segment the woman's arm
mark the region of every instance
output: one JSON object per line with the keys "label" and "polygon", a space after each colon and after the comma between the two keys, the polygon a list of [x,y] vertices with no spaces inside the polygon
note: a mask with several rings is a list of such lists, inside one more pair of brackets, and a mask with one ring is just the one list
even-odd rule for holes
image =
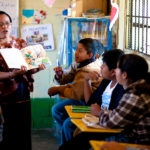
{"label": "woman's arm", "polygon": [[25,74],[27,72],[27,68],[25,66],[21,66],[21,69],[15,69],[11,72],[0,72],[0,80],[2,80],[11,79],[23,74]]}
{"label": "woman's arm", "polygon": [[40,71],[45,69],[46,68],[44,64],[40,64],[42,65],[39,65],[39,67],[34,69],[29,70],[30,73],[31,71],[31,74],[34,74]]}

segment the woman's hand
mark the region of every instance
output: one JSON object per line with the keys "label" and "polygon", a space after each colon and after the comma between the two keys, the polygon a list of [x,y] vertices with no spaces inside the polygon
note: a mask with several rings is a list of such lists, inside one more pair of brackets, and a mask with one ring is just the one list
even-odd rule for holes
{"label": "woman's hand", "polygon": [[39,65],[39,71],[43,70],[47,67],[43,64]]}
{"label": "woman's hand", "polygon": [[99,116],[100,114],[101,109],[99,105],[96,103],[94,104],[92,104],[90,108],[91,114],[95,116]]}
{"label": "woman's hand", "polygon": [[17,76],[25,74],[27,72],[27,68],[25,66],[21,66],[21,69],[15,69],[11,72],[10,73],[10,78],[13,78]]}
{"label": "woman's hand", "polygon": [[57,78],[61,78],[63,73],[62,67],[55,67],[53,70],[55,71],[56,77]]}
{"label": "woman's hand", "polygon": [[41,64],[41,66],[40,64],[38,68],[31,69],[30,72],[33,74],[45,69],[47,67],[43,64]]}

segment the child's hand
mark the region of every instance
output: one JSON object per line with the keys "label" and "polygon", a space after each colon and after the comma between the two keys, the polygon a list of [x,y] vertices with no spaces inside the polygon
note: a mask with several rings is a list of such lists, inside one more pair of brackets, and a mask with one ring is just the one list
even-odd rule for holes
{"label": "child's hand", "polygon": [[57,78],[61,78],[63,73],[62,67],[55,67],[54,70]]}
{"label": "child's hand", "polygon": [[101,76],[100,73],[99,73],[95,71],[94,71],[90,73],[89,73],[85,76],[85,80],[89,81],[90,80],[94,80],[98,81],[99,80]]}
{"label": "child's hand", "polygon": [[92,104],[90,108],[91,114],[95,116],[99,116],[101,110],[100,106],[96,103],[94,104]]}
{"label": "child's hand", "polygon": [[48,94],[50,97],[55,95],[59,93],[59,87],[52,87],[48,89]]}

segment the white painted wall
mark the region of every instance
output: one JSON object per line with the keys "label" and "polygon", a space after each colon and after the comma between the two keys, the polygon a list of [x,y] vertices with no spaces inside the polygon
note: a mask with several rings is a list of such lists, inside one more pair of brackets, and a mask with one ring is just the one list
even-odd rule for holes
{"label": "white painted wall", "polygon": [[19,4],[20,4],[19,8],[20,12],[20,27],[22,24],[22,10],[25,9],[33,9],[42,10],[46,11],[47,15],[45,21],[44,19],[43,24],[52,24],[53,28],[54,39],[55,45],[55,50],[51,51],[52,52],[47,52],[47,55],[50,59],[52,63],[52,66],[51,66],[45,70],[38,73],[34,75],[35,82],[34,83],[34,92],[30,94],[32,98],[44,98],[49,97],[47,93],[49,87],[55,85],[53,81],[53,78],[54,74],[53,69],[57,64],[58,52],[58,48],[59,38],[61,30],[61,23],[63,19],[62,15],[61,15],[63,10],[67,8],[69,4],[69,0],[55,0],[55,2],[52,7],[53,8],[50,8],[46,5],[44,4],[43,0],[20,0]]}

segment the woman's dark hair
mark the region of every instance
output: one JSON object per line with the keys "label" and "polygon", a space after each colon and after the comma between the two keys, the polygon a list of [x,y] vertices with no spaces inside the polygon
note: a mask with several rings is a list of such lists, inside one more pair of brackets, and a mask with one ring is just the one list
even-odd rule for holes
{"label": "woman's dark hair", "polygon": [[103,46],[100,42],[100,41],[90,38],[85,38],[83,39],[82,39],[78,42],[82,44],[83,44],[83,45],[86,50],[88,54],[92,53],[94,58],[95,58],[96,54],[98,53],[99,55],[100,51],[102,54],[103,50]]}
{"label": "woman's dark hair", "polygon": [[148,72],[148,64],[144,58],[138,55],[134,54],[128,54],[121,56],[118,62],[118,67],[121,71],[122,73],[125,72],[127,73],[127,78],[130,80],[128,81],[134,82],[141,79],[146,79],[148,81],[150,80],[150,76]]}
{"label": "woman's dark hair", "polygon": [[118,49],[112,49],[108,51],[105,51],[103,55],[102,56],[102,61],[106,63],[109,69],[109,70],[114,69],[118,68],[117,67],[117,63],[119,59],[120,56],[124,55],[124,52],[122,50]]}
{"label": "woman's dark hair", "polygon": [[9,18],[10,22],[11,23],[12,23],[12,19],[11,19],[10,15],[3,11],[0,11],[0,15],[5,15]]}

